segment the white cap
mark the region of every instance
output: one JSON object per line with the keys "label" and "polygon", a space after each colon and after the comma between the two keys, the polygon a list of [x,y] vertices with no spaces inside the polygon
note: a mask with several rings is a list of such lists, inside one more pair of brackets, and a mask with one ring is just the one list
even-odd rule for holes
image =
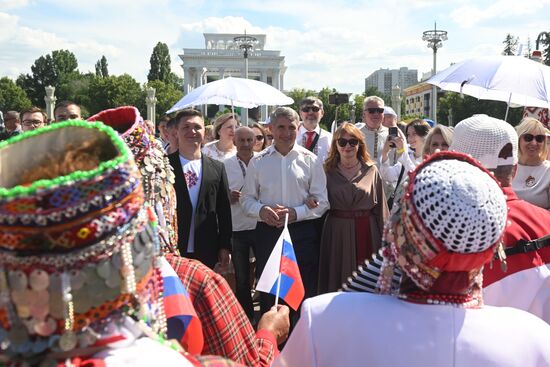
{"label": "white cap", "polygon": [[384,109],[384,115],[391,115],[397,117],[397,115],[393,108],[388,106],[385,106]]}
{"label": "white cap", "polygon": [[[458,123],[455,128],[452,141],[449,150],[465,153],[480,161],[483,166],[488,169],[495,169],[499,166],[514,165],[518,163],[518,136],[514,128],[505,121],[488,116],[484,114],[477,114]],[[502,149],[509,144],[509,149]]]}
{"label": "white cap", "polygon": [[422,221],[435,237],[439,239],[449,251],[460,253],[474,253],[481,252],[492,246],[499,240],[506,225],[507,215],[507,205],[502,190],[494,179],[484,171],[468,162],[452,159],[445,159],[431,162],[417,172],[413,182],[412,199],[418,213],[422,216]]}

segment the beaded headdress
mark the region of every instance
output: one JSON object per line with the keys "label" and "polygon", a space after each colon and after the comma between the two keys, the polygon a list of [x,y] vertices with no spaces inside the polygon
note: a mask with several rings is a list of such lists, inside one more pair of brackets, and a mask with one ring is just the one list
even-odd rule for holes
{"label": "beaded headdress", "polygon": [[[155,259],[160,250],[156,234],[155,216],[148,208],[144,208],[143,192],[138,169],[128,148],[113,129],[99,122],[67,121],[16,136],[0,144],[0,282],[0,338],[1,354],[17,358],[27,358],[48,351],[66,351],[91,345],[106,325],[105,320],[126,315],[157,320],[155,328],[164,328],[162,303],[157,302],[161,287]],[[61,155],[92,141],[93,147],[100,150],[98,167],[88,170],[79,170],[55,177],[25,183],[21,178],[42,164],[43,157]]]}
{"label": "beaded headdress", "polygon": [[462,293],[471,304],[480,305],[482,301],[477,291],[481,288],[482,267],[491,260],[500,242],[507,221],[507,206],[501,187],[491,174],[472,158],[463,154],[451,152],[440,152],[431,156],[410,173],[399,206],[386,227],[385,240],[389,244],[381,250],[383,259],[377,286],[380,293],[391,293],[396,264],[414,283],[421,290],[428,293],[456,295]]}
{"label": "beaded headdress", "polygon": [[177,244],[176,196],[173,186],[174,176],[173,170],[165,154],[161,143],[155,138],[154,133],[141,116],[137,108],[130,106],[124,106],[105,110],[89,118],[88,121],[100,121],[116,130],[130,148],[141,173],[146,202],[155,208],[160,225],[159,232],[163,247],[172,252],[176,250],[173,244]]}

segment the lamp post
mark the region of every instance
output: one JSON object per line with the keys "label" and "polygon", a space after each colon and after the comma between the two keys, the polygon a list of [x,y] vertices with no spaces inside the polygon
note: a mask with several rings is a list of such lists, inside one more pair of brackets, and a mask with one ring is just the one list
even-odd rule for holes
{"label": "lamp post", "polygon": [[156,108],[157,98],[155,97],[156,91],[156,89],[152,87],[148,87],[146,90],[147,97],[146,98],[147,115],[147,119],[153,123],[156,127]]}
{"label": "lamp post", "polygon": [[[234,37],[234,41],[237,46],[242,50],[243,50],[245,63],[245,78],[248,79],[248,60],[249,50],[253,49],[253,48],[258,42],[257,38],[246,34],[246,29],[243,36]],[[248,109],[243,109],[241,114],[241,118],[245,126],[248,126]]]}
{"label": "lamp post", "polygon": [[[447,41],[447,32],[442,30],[437,30],[436,23],[434,23],[434,29],[432,30],[425,31],[424,30],[422,40],[429,42],[427,46],[433,50],[433,72],[432,76],[436,74],[436,65],[437,49],[442,47],[443,41]],[[432,95],[433,99],[432,106],[432,120],[437,124],[437,87],[434,85],[432,88]]]}

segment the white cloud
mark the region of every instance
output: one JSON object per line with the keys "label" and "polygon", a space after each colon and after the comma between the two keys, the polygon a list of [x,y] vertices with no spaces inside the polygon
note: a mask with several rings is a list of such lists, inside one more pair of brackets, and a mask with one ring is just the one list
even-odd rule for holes
{"label": "white cloud", "polygon": [[464,5],[456,9],[451,12],[451,17],[459,26],[467,28],[472,27],[485,21],[496,19],[515,18],[516,20],[529,21],[528,15],[537,13],[546,6],[550,4],[550,0],[524,0],[520,1],[514,0],[500,0],[489,3],[491,4],[487,6],[481,6],[477,3]]}
{"label": "white cloud", "polygon": [[5,10],[3,11],[10,9],[23,7],[27,5],[28,4],[28,0],[0,0],[0,10]]}

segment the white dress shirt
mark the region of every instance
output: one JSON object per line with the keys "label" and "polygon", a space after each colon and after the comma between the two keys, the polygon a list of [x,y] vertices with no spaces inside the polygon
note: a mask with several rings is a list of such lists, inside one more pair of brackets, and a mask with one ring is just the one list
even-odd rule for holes
{"label": "white dress shirt", "polygon": [[388,128],[381,126],[375,130],[368,128],[366,124],[365,126],[361,128],[361,132],[363,133],[369,154],[377,166],[377,168],[380,168],[380,160],[385,142],[388,136]]}
{"label": "white dress shirt", "polygon": [[[272,206],[279,205],[295,208],[298,221],[319,218],[329,207],[326,184],[326,178],[323,168],[316,155],[301,146],[295,144],[286,156],[281,155],[273,145],[264,150],[258,156],[253,158],[249,164],[241,201],[245,211],[249,216],[253,216],[259,220],[259,214],[262,207],[266,205]],[[310,195],[315,197],[319,204],[316,208],[310,210],[304,202]]]}
{"label": "white dress shirt", "polygon": [[190,227],[189,240],[187,246],[187,252],[191,253],[194,252],[195,222],[195,211],[196,211],[202,178],[202,159],[188,160],[181,155],[179,156],[188,190],[193,212],[192,213]]}
{"label": "white dress shirt", "polygon": [[[237,155],[234,155],[225,160],[224,163],[228,180],[229,190],[232,191],[236,190],[242,192],[245,181],[245,178],[248,167],[245,163],[240,160]],[[256,218],[247,216],[240,201],[231,205],[232,223],[233,231],[242,231],[255,229],[257,222]],[[254,156],[258,155],[255,152]]]}
{"label": "white dress shirt", "polygon": [[[319,160],[321,164],[323,164],[328,155],[328,154],[332,140],[332,134],[322,128],[318,124],[314,132],[319,135],[319,138],[316,145],[313,150],[313,153],[317,155]],[[301,124],[298,130],[296,142],[299,145],[306,148],[307,135],[306,133],[308,130]]]}

